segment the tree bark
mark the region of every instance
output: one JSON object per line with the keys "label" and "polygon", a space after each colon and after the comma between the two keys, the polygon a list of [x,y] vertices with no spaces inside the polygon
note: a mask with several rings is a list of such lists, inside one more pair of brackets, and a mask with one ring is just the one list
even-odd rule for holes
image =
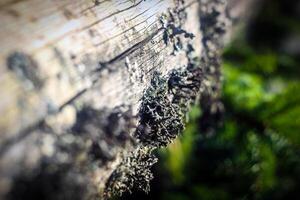
{"label": "tree bark", "polygon": [[182,131],[186,120],[185,116],[190,106],[200,98],[205,99],[204,106],[213,113],[221,105],[213,103],[218,99],[220,87],[220,59],[223,45],[232,33],[233,20],[240,17],[241,10],[247,7],[241,3],[227,4],[226,0],[189,0],[117,1],[97,0],[93,1],[83,0],[74,1],[44,0],[5,0],[0,2],[0,43],[0,112],[2,116],[0,120],[0,199],[82,199],[105,198],[115,194],[121,194],[135,187],[147,191],[152,177],[150,167],[158,160],[150,153],[156,148],[167,145]]}

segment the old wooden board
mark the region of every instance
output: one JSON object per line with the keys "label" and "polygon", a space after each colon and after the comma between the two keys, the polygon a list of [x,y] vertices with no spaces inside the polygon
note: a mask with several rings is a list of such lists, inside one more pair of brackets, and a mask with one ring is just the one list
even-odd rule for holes
{"label": "old wooden board", "polygon": [[[5,0],[0,2],[0,89],[1,93],[0,102],[0,186],[0,197],[10,199],[42,198],[55,199],[65,198],[80,199],[109,196],[115,193],[121,193],[134,187],[147,191],[152,177],[150,167],[157,161],[151,154],[152,149],[167,145],[184,127],[185,115],[191,105],[202,95],[208,99],[207,110],[217,110],[219,105],[212,103],[217,99],[220,86],[220,55],[225,34],[230,32],[231,21],[225,0],[204,1],[190,0],[122,0],[43,0]],[[144,184],[138,184],[141,180]]]}

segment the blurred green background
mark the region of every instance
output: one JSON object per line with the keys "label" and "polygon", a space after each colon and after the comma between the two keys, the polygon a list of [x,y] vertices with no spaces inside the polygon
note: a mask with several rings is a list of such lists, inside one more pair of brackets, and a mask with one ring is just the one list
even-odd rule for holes
{"label": "blurred green background", "polygon": [[166,149],[161,149],[158,153],[160,160],[153,170],[155,177],[151,184],[151,192],[147,195],[141,192],[136,192],[131,195],[127,194],[120,199],[162,199],[167,200],[218,199],[295,199],[300,198],[300,22],[300,2],[295,0],[270,0],[265,2],[260,11],[250,24],[225,50],[222,69],[223,73],[223,87],[222,100],[225,110],[218,127],[215,127],[215,134],[206,134],[200,131],[201,111],[200,106],[195,106],[190,113],[190,119],[183,135]]}

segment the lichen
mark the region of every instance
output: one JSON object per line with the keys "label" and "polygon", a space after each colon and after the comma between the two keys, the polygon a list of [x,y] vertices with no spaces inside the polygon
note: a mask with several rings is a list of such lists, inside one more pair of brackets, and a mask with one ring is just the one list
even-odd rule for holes
{"label": "lichen", "polygon": [[175,70],[171,71],[167,78],[161,77],[159,73],[155,73],[151,82],[151,86],[147,89],[143,98],[141,107],[139,111],[139,116],[140,118],[139,125],[136,131],[136,136],[143,144],[158,147],[165,146],[169,143],[183,130],[184,126],[185,114],[188,110],[190,106],[195,100],[200,89],[202,76],[201,69],[190,64],[190,66],[184,69]]}
{"label": "lichen", "polygon": [[179,6],[160,18],[161,24],[164,31],[162,38],[165,44],[173,46],[173,53],[171,53],[174,57],[176,52],[181,52],[185,53],[187,60],[187,64],[169,72],[165,76],[154,70],[149,87],[144,92],[138,114],[138,125],[133,135],[137,139],[138,145],[135,151],[123,155],[123,160],[111,176],[106,185],[106,196],[120,195],[127,191],[131,192],[133,188],[140,189],[145,191],[149,191],[149,182],[153,176],[149,168],[156,162],[156,158],[151,155],[151,151],[157,148],[166,146],[180,134],[184,128],[186,118],[186,114],[192,104],[195,102],[202,87],[203,75],[200,65],[200,59],[194,53],[194,49],[193,45],[190,41],[194,39],[194,34],[188,32],[182,28],[186,17],[185,10]]}
{"label": "lichen", "polygon": [[139,113],[140,118],[140,122],[136,132],[136,137],[144,144],[152,145],[157,146],[167,145],[171,140],[175,138],[178,133],[182,131],[183,127],[182,118],[182,113],[179,112],[179,108],[176,104],[172,105],[172,101],[168,97],[168,89],[167,80],[163,78],[157,73],[155,73],[151,82],[151,86],[147,90],[142,100],[142,104]]}
{"label": "lichen", "polygon": [[188,39],[192,39],[196,36],[194,34],[189,32],[182,28],[183,25],[187,17],[187,14],[182,6],[183,6],[183,3],[179,1],[176,1],[177,6],[175,8],[171,9],[168,10],[168,13],[164,14],[160,17],[160,22],[164,30],[162,38],[164,42],[165,45],[169,45],[169,44],[173,46],[173,51],[171,55],[176,55],[176,51],[177,52],[183,49],[183,44],[182,37]]}
{"label": "lichen", "polygon": [[158,72],[154,73],[149,87],[145,92],[139,111],[139,123],[134,135],[138,140],[138,145],[134,151],[127,154],[125,153],[122,161],[111,176],[106,185],[106,197],[110,197],[116,195],[120,195],[126,191],[131,192],[133,188],[145,191],[149,191],[149,182],[153,177],[150,169],[157,159],[150,153],[156,148],[165,146],[175,139],[177,135],[181,133],[184,127],[185,115],[192,103],[194,102],[201,87],[202,74],[196,58],[190,60],[189,64],[184,68],[172,71],[165,77]]}
{"label": "lichen", "polygon": [[110,177],[106,185],[106,188],[104,196],[107,198],[116,195],[120,196],[125,192],[132,192],[132,189],[139,189],[149,193],[150,187],[149,183],[153,179],[153,175],[150,169],[153,165],[153,164],[157,162],[157,159],[152,153],[153,148],[145,147],[139,147],[127,155],[126,155],[120,164]]}

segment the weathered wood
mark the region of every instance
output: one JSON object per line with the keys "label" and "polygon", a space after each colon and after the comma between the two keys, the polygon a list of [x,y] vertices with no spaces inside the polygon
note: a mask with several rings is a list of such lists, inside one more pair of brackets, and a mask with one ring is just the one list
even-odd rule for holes
{"label": "weathered wood", "polygon": [[[8,114],[6,118],[2,118],[0,125],[2,138],[9,138],[14,137],[25,128],[34,125],[50,113],[55,113],[81,92],[90,88],[94,85],[93,80],[103,80],[99,78],[100,74],[93,71],[100,67],[99,62],[105,63],[115,59],[114,65],[125,65],[123,59],[131,53],[126,51],[133,51],[145,45],[145,55],[138,60],[130,61],[137,64],[137,68],[141,68],[141,64],[149,59],[163,43],[159,37],[162,31],[158,31],[160,24],[158,16],[170,6],[171,2],[165,1],[138,2],[126,1],[105,1],[96,5],[91,1],[38,1],[21,1],[1,8],[1,28],[0,37],[4,39],[1,43],[0,61],[1,69],[1,89],[3,97],[0,104],[2,113]],[[102,81],[109,87],[101,86],[107,91],[100,91],[96,94],[102,94],[97,103],[113,107],[127,101],[130,97],[126,96],[126,86],[121,78],[108,77],[108,81]],[[29,70],[35,70],[43,86],[38,86],[23,72],[16,72],[20,66],[7,66],[11,65],[17,65],[25,59],[33,60],[34,66],[21,66]],[[151,66],[144,64],[146,70],[152,68],[153,62]],[[154,41],[147,46],[150,40]]]}
{"label": "weathered wood", "polygon": [[168,143],[183,129],[184,114],[201,93],[205,96],[216,98],[220,85],[219,65],[224,35],[231,25],[230,17],[226,9],[226,1],[218,0],[211,1],[179,0],[126,1],[50,0],[41,1],[35,0],[6,0],[0,2],[0,89],[1,93],[0,104],[0,190],[0,198],[17,199],[21,194],[23,199],[44,198],[46,193],[48,199],[83,198],[92,198],[123,191],[143,182],[137,185],[141,189],[148,190],[148,182],[152,176],[149,169],[156,159],[151,156],[152,149]]}

